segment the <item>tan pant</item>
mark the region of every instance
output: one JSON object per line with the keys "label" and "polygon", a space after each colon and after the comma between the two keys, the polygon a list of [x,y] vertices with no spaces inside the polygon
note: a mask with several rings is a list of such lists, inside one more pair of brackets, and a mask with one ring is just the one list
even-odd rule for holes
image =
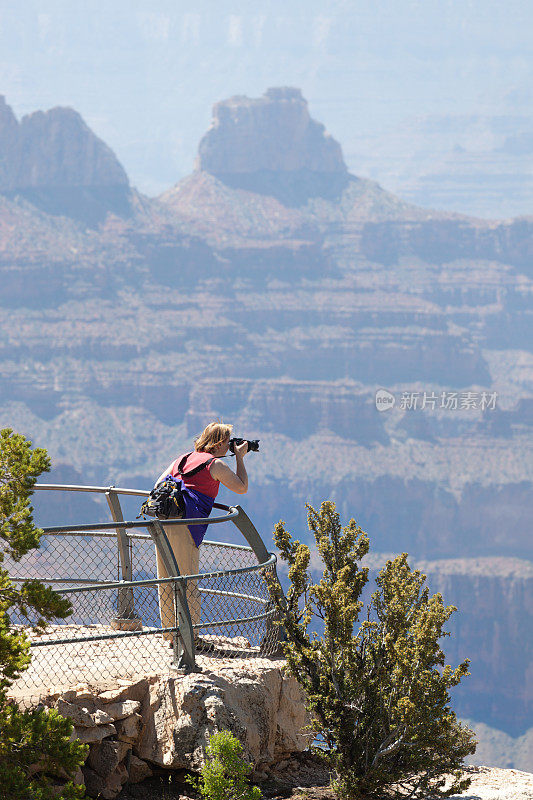
{"label": "tan pant", "polygon": [[[180,575],[199,574],[199,550],[196,546],[187,526],[176,526],[167,529],[166,533],[168,540],[177,562]],[[169,583],[158,585],[160,613],[162,627],[177,627],[177,619],[174,604],[174,583]],[[187,589],[186,593],[192,624],[198,624],[200,620],[200,594],[196,580],[187,582]],[[157,572],[157,578],[164,578],[169,577],[159,554],[156,548]],[[170,639],[172,634],[166,633],[163,638]]]}

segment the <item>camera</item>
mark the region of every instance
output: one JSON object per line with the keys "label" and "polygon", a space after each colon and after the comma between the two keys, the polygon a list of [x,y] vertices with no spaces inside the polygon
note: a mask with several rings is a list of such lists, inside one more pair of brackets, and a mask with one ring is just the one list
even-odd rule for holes
{"label": "camera", "polygon": [[256,452],[259,451],[259,440],[246,440],[241,438],[235,437],[237,438],[231,438],[229,444],[229,448],[232,453],[235,453],[235,445],[240,446],[246,441],[248,445],[248,452],[252,451]]}

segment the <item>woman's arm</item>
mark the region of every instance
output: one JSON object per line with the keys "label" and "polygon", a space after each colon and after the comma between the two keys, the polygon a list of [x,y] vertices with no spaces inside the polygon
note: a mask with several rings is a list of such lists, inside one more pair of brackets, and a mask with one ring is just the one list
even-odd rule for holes
{"label": "woman's arm", "polygon": [[175,461],[174,461],[166,468],[168,469],[164,470],[156,481],[154,485],[154,487],[158,485],[161,481],[162,482],[167,475],[171,474],[172,467],[174,466]]}
{"label": "woman's arm", "polygon": [[222,484],[232,491],[238,494],[246,494],[248,487],[248,478],[246,469],[244,463],[244,456],[247,452],[248,446],[246,442],[241,445],[235,447],[236,468],[236,472],[232,471],[229,466],[219,459],[217,459],[210,465],[209,470],[211,475],[215,480],[219,480]]}

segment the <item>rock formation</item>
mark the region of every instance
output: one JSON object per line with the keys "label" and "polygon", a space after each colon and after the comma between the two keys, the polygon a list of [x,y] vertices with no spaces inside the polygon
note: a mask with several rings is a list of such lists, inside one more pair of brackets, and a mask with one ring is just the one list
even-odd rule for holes
{"label": "rock formation", "polygon": [[340,145],[325,130],[324,126],[310,117],[307,104],[298,88],[271,88],[259,99],[236,96],[214,105],[212,125],[200,143],[196,169],[210,173],[230,186],[277,197],[290,205],[300,205],[309,198],[318,196],[332,198],[338,196],[348,183],[347,167],[344,163]]}
{"label": "rock formation", "polygon": [[[208,736],[222,729],[230,730],[243,743],[245,757],[253,766],[253,780],[280,787],[283,796],[288,796],[294,788],[311,787],[302,791],[302,797],[333,800],[333,793],[312,788],[329,784],[329,773],[317,763],[299,756],[309,743],[309,735],[301,735],[301,727],[308,722],[300,689],[292,678],[282,677],[279,667],[273,666],[248,672],[227,670],[222,674],[193,674],[178,677],[150,676],[133,681],[121,681],[112,687],[91,687],[79,685],[71,689],[58,691],[51,689],[43,701],[47,707],[54,707],[74,723],[73,737],[90,746],[84,766],[75,777],[75,782],[85,785],[88,796],[112,800],[131,785],[140,783],[157,771],[184,769],[196,771],[203,765]],[[504,770],[469,766],[466,771],[472,782],[468,797],[490,800],[496,795],[509,800],[533,797],[533,775],[513,769]],[[454,796],[452,800],[464,800],[464,796]]]}
{"label": "rock formation", "polygon": [[20,195],[49,213],[59,213],[92,222],[94,218],[102,219],[108,209],[116,213],[129,213],[129,178],[109,147],[91,131],[77,112],[69,108],[55,108],[46,112],[38,111],[24,117],[19,124],[4,97],[0,95],[0,192],[12,197]]}
{"label": "rock formation", "polygon": [[229,730],[242,741],[246,759],[253,765],[256,774],[264,777],[288,757],[305,749],[309,743],[309,735],[300,732],[309,720],[304,708],[302,692],[294,679],[283,675],[280,661],[262,665],[227,667],[218,673],[192,673],[178,677],[150,676],[134,681],[120,681],[111,687],[79,685],[71,689],[51,690],[42,698],[45,706],[54,707],[74,724],[73,737],[90,746],[88,757],[76,781],[85,783],[88,795],[109,800],[116,797],[126,783],[138,783],[151,775],[155,768],[199,770],[203,766],[208,736],[223,729]]}

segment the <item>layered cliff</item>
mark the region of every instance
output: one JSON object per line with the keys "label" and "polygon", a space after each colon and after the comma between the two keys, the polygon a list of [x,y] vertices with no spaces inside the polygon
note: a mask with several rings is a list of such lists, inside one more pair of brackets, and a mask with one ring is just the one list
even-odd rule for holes
{"label": "layered cliff", "polygon": [[[454,705],[460,710],[461,716],[476,720],[484,719],[492,727],[506,731],[511,737],[520,738],[531,726],[533,707],[533,692],[531,666],[533,659],[533,645],[529,633],[533,626],[533,562],[514,558],[488,557],[446,559],[433,561],[415,561],[413,565],[424,573],[431,593],[441,593],[446,604],[456,606],[457,610],[452,616],[446,628],[451,634],[443,643],[447,663],[458,664],[466,658],[470,660],[470,675],[453,691]],[[367,558],[373,572],[386,560],[377,554]],[[514,762],[514,766],[525,769],[532,765],[523,752],[519,763]],[[478,760],[473,763],[486,763]]]}
{"label": "layered cliff", "polygon": [[448,627],[451,635],[444,645],[449,663],[458,663],[466,657],[471,659],[471,676],[454,691],[454,704],[461,709],[461,715],[477,720],[481,719],[515,737],[521,735],[530,727],[533,714],[533,676],[531,670],[533,659],[533,643],[529,633],[533,628],[533,562],[518,559],[478,557],[474,559],[454,559],[439,561],[417,562],[417,567],[427,574],[431,592],[441,592],[447,603],[457,606],[458,611],[452,618]]}
{"label": "layered cliff", "polygon": [[[476,731],[479,741],[478,751],[467,760],[472,764],[489,764],[531,770],[531,759],[533,696],[531,666],[533,659],[533,644],[529,633],[533,625],[533,562],[521,559],[483,556],[474,558],[455,558],[429,561],[410,559],[411,567],[419,570],[426,576],[430,594],[441,593],[445,604],[457,607],[444,629],[451,635],[441,640],[447,664],[455,666],[469,658],[469,674],[452,692],[452,706]],[[367,595],[375,589],[374,578],[393,553],[370,553],[363,561],[371,572]]]}

